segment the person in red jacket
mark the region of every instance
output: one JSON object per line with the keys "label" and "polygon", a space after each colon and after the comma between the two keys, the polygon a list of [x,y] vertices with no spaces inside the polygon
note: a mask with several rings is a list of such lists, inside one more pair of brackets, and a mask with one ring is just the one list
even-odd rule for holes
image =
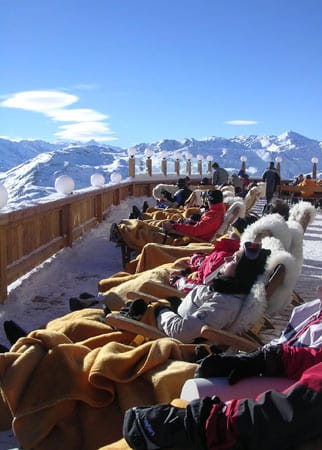
{"label": "person in red jacket", "polygon": [[223,202],[223,193],[219,190],[212,190],[207,192],[206,199],[210,208],[203,213],[200,220],[196,224],[165,222],[163,225],[164,230],[171,232],[171,231],[178,232],[193,238],[196,237],[207,241],[210,240],[223,222],[226,209]]}
{"label": "person in red jacket", "polygon": [[127,410],[124,418],[123,435],[133,450],[147,450],[178,447],[187,449],[210,450],[277,450],[285,450],[314,439],[322,435],[321,423],[322,407],[322,349],[302,348],[285,345],[263,348],[247,354],[230,355],[226,354],[211,355],[210,363],[212,376],[228,376],[229,382],[234,383],[244,377],[257,375],[276,376],[283,375],[293,379],[294,383],[283,391],[269,390],[254,398],[234,399],[224,402],[217,396],[193,400],[184,408],[178,408],[169,403],[147,407],[137,407]]}

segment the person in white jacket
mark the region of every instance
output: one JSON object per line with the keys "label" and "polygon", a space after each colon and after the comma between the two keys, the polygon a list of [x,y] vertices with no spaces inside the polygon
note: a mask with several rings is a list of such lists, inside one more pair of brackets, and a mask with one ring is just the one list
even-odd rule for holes
{"label": "person in white jacket", "polygon": [[258,276],[264,272],[266,260],[271,250],[263,249],[259,243],[248,242],[232,256],[227,259],[210,285],[198,285],[184,297],[176,312],[175,310],[165,307],[159,310],[156,318],[158,327],[168,335],[185,343],[190,343],[200,336],[202,327],[206,325],[222,329],[228,329],[236,319],[245,299],[249,293]]}

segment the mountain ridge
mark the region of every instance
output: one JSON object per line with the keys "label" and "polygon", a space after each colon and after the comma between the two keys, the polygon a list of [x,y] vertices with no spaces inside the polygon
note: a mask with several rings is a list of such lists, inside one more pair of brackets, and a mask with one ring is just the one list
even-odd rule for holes
{"label": "mountain ridge", "polygon": [[[128,177],[128,149],[90,141],[86,144],[76,143],[50,143],[39,140],[12,141],[0,137],[0,180],[5,186],[9,194],[8,204],[23,204],[55,193],[54,184],[57,177],[64,174],[74,178],[76,191],[90,186],[90,178],[93,173],[102,173],[108,183],[113,172],[119,172],[124,180]],[[237,173],[241,166],[241,156],[247,156],[246,167],[250,176],[260,177],[270,161],[275,161],[276,156],[282,158],[281,167],[282,178],[292,178],[300,173],[312,173],[312,157],[320,157],[322,142],[314,139],[308,138],[290,129],[278,136],[270,135],[261,135],[238,136],[227,138],[212,136],[201,139],[185,138],[181,140],[165,139],[150,143],[141,143],[133,146],[137,152],[135,156],[137,175],[146,173],[145,154],[146,149],[152,150],[153,173],[160,173],[163,151],[168,151],[168,172],[174,174],[174,161],[178,156],[181,164],[181,173],[185,174],[185,164],[187,156],[191,158],[192,174],[198,174],[198,157],[202,155],[203,172],[205,177],[207,170],[207,156],[210,156],[231,173]]]}

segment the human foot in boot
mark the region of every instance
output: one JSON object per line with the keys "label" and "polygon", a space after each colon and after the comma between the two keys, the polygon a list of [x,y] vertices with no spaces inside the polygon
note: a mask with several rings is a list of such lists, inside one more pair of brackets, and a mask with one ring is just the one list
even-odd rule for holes
{"label": "human foot in boot", "polygon": [[95,297],[91,297],[87,300],[89,301],[83,300],[82,300],[79,298],[70,298],[69,301],[69,305],[70,311],[74,312],[75,311],[80,310],[94,306],[100,303]]}
{"label": "human foot in boot", "polygon": [[27,334],[27,332],[17,324],[13,321],[12,320],[8,321],[4,321],[4,325],[3,323],[5,333],[7,337],[7,338],[11,345],[15,344],[17,340],[21,337],[25,337]]}

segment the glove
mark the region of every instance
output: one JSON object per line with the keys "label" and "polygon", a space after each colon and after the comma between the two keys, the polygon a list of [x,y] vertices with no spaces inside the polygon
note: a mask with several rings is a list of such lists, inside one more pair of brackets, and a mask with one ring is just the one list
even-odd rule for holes
{"label": "glove", "polygon": [[136,299],[136,300],[129,302],[127,302],[125,306],[121,308],[119,314],[125,317],[127,317],[135,320],[140,321],[147,309],[147,303],[142,299]]}
{"label": "glove", "polygon": [[196,345],[194,351],[195,351],[196,361],[199,364],[208,356],[212,354],[217,354],[222,353],[222,349],[214,345],[199,344],[201,345]]}
{"label": "glove", "polygon": [[228,377],[228,381],[231,385],[246,377],[262,375],[273,376],[279,375],[283,373],[282,354],[282,349],[279,345],[278,347],[262,348],[249,353],[232,355],[222,354],[212,354],[203,359],[200,364],[195,373],[195,378],[202,377],[202,378],[215,377]]}

